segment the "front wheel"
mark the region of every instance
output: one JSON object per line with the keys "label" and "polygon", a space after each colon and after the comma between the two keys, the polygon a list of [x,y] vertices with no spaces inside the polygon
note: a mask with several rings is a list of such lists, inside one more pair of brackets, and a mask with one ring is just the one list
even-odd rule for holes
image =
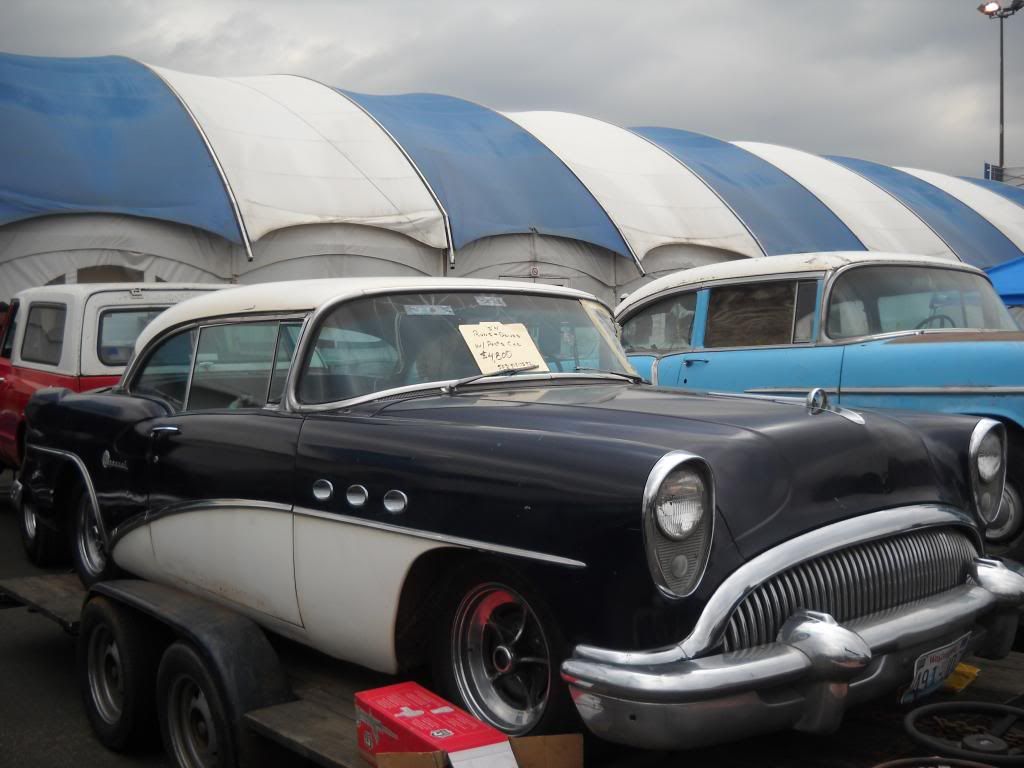
{"label": "front wheel", "polygon": [[96,512],[89,493],[82,487],[72,506],[73,523],[71,527],[71,541],[72,557],[75,569],[84,586],[89,587],[98,582],[115,578],[118,573],[118,569],[109,556],[99,528]]}
{"label": "front wheel", "polygon": [[235,739],[230,718],[214,674],[191,646],[177,641],[166,650],[160,663],[157,678],[157,704],[162,737],[167,753],[180,768],[227,768],[235,765]]}
{"label": "front wheel", "polygon": [[572,719],[572,707],[567,690],[559,675],[559,667],[566,651],[562,635],[543,601],[516,577],[497,572],[492,579],[471,575],[458,581],[447,609],[443,611],[435,640],[433,667],[435,683],[443,693],[482,720],[510,735],[553,733],[563,730]]}

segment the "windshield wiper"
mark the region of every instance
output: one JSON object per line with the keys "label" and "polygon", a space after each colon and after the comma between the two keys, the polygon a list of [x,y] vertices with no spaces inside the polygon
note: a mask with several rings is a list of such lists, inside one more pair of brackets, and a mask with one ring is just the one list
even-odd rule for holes
{"label": "windshield wiper", "polygon": [[584,372],[597,373],[615,376],[623,378],[635,384],[650,383],[645,379],[638,375],[624,372],[608,370],[597,368],[576,366],[575,372]]}
{"label": "windshield wiper", "polygon": [[455,394],[458,388],[485,378],[496,377],[504,377],[513,376],[521,372],[535,370],[540,367],[536,363],[528,366],[503,370],[492,373],[482,373],[469,376],[459,379],[446,386],[442,387],[442,392],[451,395]]}

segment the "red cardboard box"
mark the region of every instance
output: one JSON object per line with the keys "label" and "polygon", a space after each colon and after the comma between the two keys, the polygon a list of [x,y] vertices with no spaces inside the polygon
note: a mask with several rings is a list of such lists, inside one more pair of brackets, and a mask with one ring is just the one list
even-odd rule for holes
{"label": "red cardboard box", "polygon": [[509,741],[504,734],[415,683],[407,682],[356,693],[357,736],[361,755],[372,764],[377,765],[376,755],[384,753],[412,752],[417,753],[444,752],[449,754]]}

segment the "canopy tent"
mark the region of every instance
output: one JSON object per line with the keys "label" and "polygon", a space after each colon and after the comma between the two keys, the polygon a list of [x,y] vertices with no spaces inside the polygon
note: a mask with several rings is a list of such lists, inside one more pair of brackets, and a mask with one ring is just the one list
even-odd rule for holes
{"label": "canopy tent", "polygon": [[729,142],[678,129],[650,127],[628,130],[595,119],[559,112],[500,113],[461,99],[435,94],[368,96],[292,75],[222,78],[181,73],[119,57],[52,59],[0,54],[0,295],[50,281],[79,280],[117,268],[146,280],[260,281],[313,276],[455,274],[555,282],[592,291],[610,301],[658,273],[725,260],[793,252],[865,249],[941,255],[991,268],[999,281],[1024,257],[1024,191],[980,179],[963,179],[751,142]]}

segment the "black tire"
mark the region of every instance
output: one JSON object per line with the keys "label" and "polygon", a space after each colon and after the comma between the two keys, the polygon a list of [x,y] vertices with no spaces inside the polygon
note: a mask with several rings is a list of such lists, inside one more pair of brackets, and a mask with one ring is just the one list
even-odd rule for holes
{"label": "black tire", "polygon": [[75,570],[84,586],[89,587],[98,582],[115,578],[121,573],[106,550],[95,521],[95,513],[90,496],[85,489],[80,487],[74,495],[70,509],[70,541],[71,557]]}
{"label": "black tire", "polygon": [[232,720],[216,676],[193,648],[182,642],[176,642],[165,651],[157,672],[157,710],[163,744],[168,755],[180,768],[228,768],[236,765],[236,738]]}
{"label": "black tire", "polygon": [[153,628],[142,616],[99,595],[89,600],[82,612],[76,652],[79,687],[88,718],[97,737],[106,747],[119,752],[145,747],[153,743],[156,735],[155,690],[158,650],[158,641]]}
{"label": "black tire", "polygon": [[59,532],[52,529],[38,519],[33,501],[27,497],[22,500],[21,508],[16,510],[20,535],[27,556],[34,565],[44,568],[63,564],[66,558],[65,540]]}
{"label": "black tire", "polygon": [[[524,578],[510,569],[496,564],[464,570],[455,578],[448,593],[450,597],[442,609],[434,633],[431,658],[434,684],[439,693],[486,722],[510,735],[539,735],[579,730],[579,723],[567,689],[558,672],[568,650],[558,624],[546,603]],[[489,618],[481,623],[485,612]]]}

